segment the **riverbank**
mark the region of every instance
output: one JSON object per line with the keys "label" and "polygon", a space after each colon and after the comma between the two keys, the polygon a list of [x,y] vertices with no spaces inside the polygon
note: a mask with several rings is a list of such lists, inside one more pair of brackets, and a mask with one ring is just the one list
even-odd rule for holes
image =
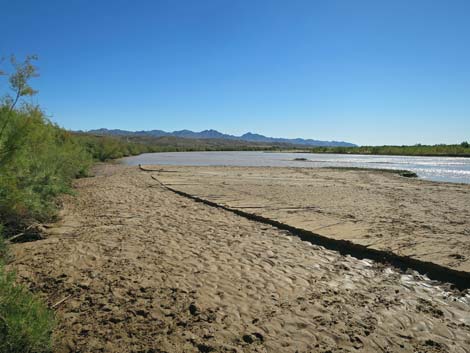
{"label": "riverbank", "polygon": [[370,248],[441,265],[459,271],[470,272],[470,208],[468,201],[470,194],[470,185],[464,184],[440,183],[402,177],[398,175],[378,170],[345,170],[334,168],[307,168],[193,167],[159,166],[158,178],[165,184],[177,190],[233,208],[238,209],[337,240],[344,240]]}
{"label": "riverbank", "polygon": [[423,156],[446,157],[470,157],[470,144],[465,141],[459,144],[445,145],[446,144],[430,145],[423,145],[419,144],[415,145],[392,146],[388,145],[380,146],[333,147],[315,147],[309,150],[313,153],[335,153],[371,155],[383,155],[406,156]]}
{"label": "riverbank", "polygon": [[192,166],[227,166],[250,167],[288,167],[313,168],[330,167],[397,170],[407,170],[416,174],[422,179],[444,182],[463,183],[470,184],[470,159],[460,158],[426,157],[370,156],[338,154],[278,153],[248,152],[179,152],[177,153],[151,153],[122,159],[123,163],[130,165],[169,165]]}
{"label": "riverbank", "polygon": [[372,261],[355,259],[302,241],[289,233],[177,195],[163,187],[152,178],[153,173],[142,172],[135,167],[103,165],[96,170],[96,177],[76,180],[77,198],[65,197],[61,222],[48,225],[47,238],[41,241],[12,245],[16,260],[9,266],[16,270],[20,280],[42,295],[56,313],[59,322],[55,334],[58,352],[260,352],[355,351],[374,352],[379,351],[464,352],[470,341],[469,298],[411,273],[405,274]]}

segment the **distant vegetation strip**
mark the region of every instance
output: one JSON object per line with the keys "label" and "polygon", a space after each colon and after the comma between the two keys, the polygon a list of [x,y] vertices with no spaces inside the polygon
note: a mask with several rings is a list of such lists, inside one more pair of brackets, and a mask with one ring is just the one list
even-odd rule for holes
{"label": "distant vegetation strip", "polygon": [[376,155],[391,155],[414,156],[430,156],[453,157],[470,157],[470,145],[467,141],[460,144],[446,145],[442,144],[436,145],[424,145],[402,146],[372,146],[350,147],[316,147],[305,151],[313,153],[326,153],[349,154]]}
{"label": "distant vegetation strip", "polygon": [[208,151],[275,151],[292,149],[292,145],[280,143],[262,143],[220,139],[195,139],[170,136],[159,137],[145,136],[127,136],[105,135],[77,132],[72,133],[75,138],[86,150],[90,154],[94,160],[103,161],[141,154],[142,153],[175,152]]}

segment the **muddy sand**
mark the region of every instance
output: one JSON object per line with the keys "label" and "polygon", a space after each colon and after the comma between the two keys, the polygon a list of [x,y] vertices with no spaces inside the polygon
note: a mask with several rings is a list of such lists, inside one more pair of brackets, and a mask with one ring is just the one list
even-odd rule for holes
{"label": "muddy sand", "polygon": [[42,296],[56,312],[59,324],[55,334],[58,352],[470,352],[470,294],[453,291],[443,284],[431,281],[413,272],[404,273],[373,261],[346,256],[303,241],[287,232],[178,195],[166,189],[148,174],[133,167],[106,165],[99,167],[96,177],[78,180],[76,197],[65,198],[61,222],[49,226],[46,240],[14,245],[15,260],[12,265],[21,280]]}
{"label": "muddy sand", "polygon": [[157,167],[165,172],[155,173],[161,181],[172,188],[227,206],[272,219],[334,239],[341,239],[372,248],[435,263],[455,270],[470,272],[470,185],[435,182],[403,177],[386,172],[329,169],[319,168],[177,167]]}

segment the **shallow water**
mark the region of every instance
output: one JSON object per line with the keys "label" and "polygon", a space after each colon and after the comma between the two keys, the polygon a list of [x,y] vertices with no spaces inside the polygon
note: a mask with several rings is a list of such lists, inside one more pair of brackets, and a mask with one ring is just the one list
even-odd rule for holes
{"label": "shallow water", "polygon": [[[330,166],[341,167],[354,167],[388,169],[405,169],[417,173],[420,178],[428,180],[470,184],[470,158],[452,157],[423,157],[401,156],[357,155],[330,154],[294,153],[241,152],[171,152],[167,153],[150,153],[122,159],[125,164],[132,165],[144,164],[163,165],[217,166],[221,165],[232,166],[265,166],[288,167],[326,167]],[[308,161],[296,161],[295,158],[306,158]]]}

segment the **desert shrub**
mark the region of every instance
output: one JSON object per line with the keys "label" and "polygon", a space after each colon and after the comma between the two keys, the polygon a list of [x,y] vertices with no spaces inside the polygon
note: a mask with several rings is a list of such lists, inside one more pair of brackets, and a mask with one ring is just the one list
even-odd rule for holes
{"label": "desert shrub", "polygon": [[43,221],[51,218],[56,210],[55,199],[59,194],[70,191],[70,184],[72,179],[85,173],[92,161],[85,149],[74,139],[73,135],[58,127],[46,119],[44,113],[37,107],[26,106],[9,112],[5,105],[0,110],[0,125],[8,118],[8,122],[0,140],[0,198],[0,220],[7,226],[24,226],[34,220]]}
{"label": "desert shrub", "polygon": [[54,317],[52,311],[49,310],[38,297],[31,293],[23,286],[15,283],[14,273],[6,271],[3,263],[0,263],[0,352],[5,353],[23,353],[27,352],[36,353],[40,353],[51,352],[51,337],[54,324]]}
{"label": "desert shrub", "polygon": [[36,68],[33,64],[35,56],[28,56],[24,62],[18,62],[13,56],[11,59],[12,73],[7,76],[11,92],[6,92],[0,102],[0,222],[6,226],[7,234],[25,227],[34,221],[44,221],[52,218],[56,208],[55,200],[58,195],[70,191],[70,185],[73,178],[84,175],[92,162],[91,157],[75,136],[49,121],[41,109],[22,100],[25,97],[33,95],[37,92],[29,84],[30,79],[38,76]]}
{"label": "desert shrub", "polygon": [[3,228],[0,223],[0,352],[5,353],[24,353],[22,352],[41,353],[50,352],[52,341],[51,336],[55,322],[53,314],[39,298],[27,290],[24,286],[17,284],[13,273],[6,270],[5,264],[8,259],[8,251],[2,231]]}
{"label": "desert shrub", "polygon": [[72,179],[85,173],[92,160],[81,144],[69,133],[50,122],[38,107],[22,102],[22,97],[33,95],[35,91],[27,84],[30,78],[37,76],[35,68],[32,64],[33,57],[29,57],[21,64],[13,57],[11,61],[14,72],[7,77],[12,93],[6,93],[0,102],[0,352],[5,353],[27,352],[36,353],[50,352],[52,343],[51,335],[54,324],[53,314],[42,301],[25,287],[17,283],[13,273],[6,270],[5,264],[8,260],[8,250],[4,238],[25,228],[34,221],[48,220],[55,214],[56,198],[60,193],[69,192]]}
{"label": "desert shrub", "polygon": [[87,152],[94,160],[99,161],[105,161],[113,159],[120,158],[131,155],[139,153],[133,149],[130,144],[123,141],[117,138],[105,136],[97,136],[82,134],[76,134],[75,139],[85,148]]}

